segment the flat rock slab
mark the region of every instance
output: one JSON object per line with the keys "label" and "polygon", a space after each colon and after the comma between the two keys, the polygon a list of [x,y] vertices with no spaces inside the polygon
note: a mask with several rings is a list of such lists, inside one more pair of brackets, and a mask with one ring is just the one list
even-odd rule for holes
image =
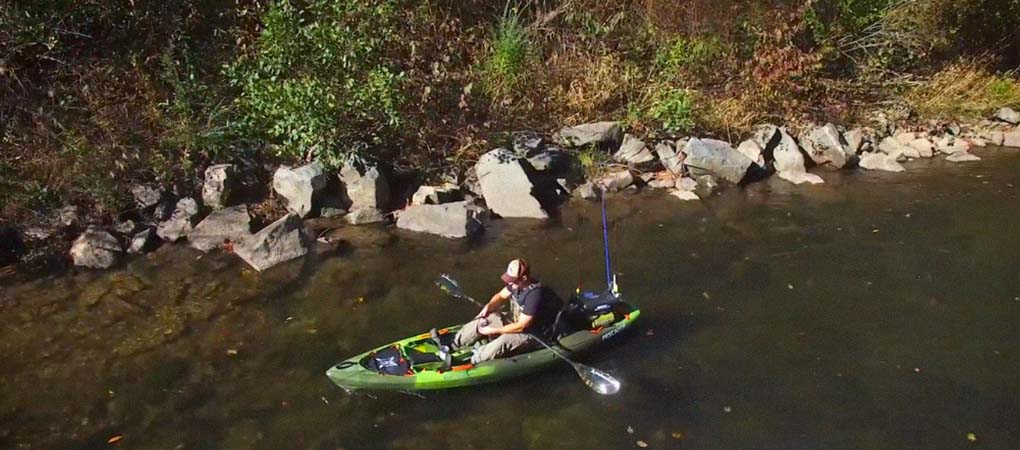
{"label": "flat rock slab", "polygon": [[535,186],[528,177],[516,155],[511,151],[504,149],[495,149],[482,155],[475,167],[479,181],[481,193],[489,209],[502,217],[531,218],[543,219],[548,218],[548,214],[543,210],[539,202],[533,194]]}
{"label": "flat rock slab", "polygon": [[695,192],[681,189],[677,189],[670,192],[670,195],[681,200],[688,201],[700,200],[700,198]]}
{"label": "flat rock slab", "polygon": [[254,234],[247,236],[234,245],[234,252],[252,267],[259,271],[263,271],[278,264],[303,256],[308,252],[308,241],[304,225],[299,215],[291,213]]}
{"label": "flat rock slab", "polygon": [[234,243],[251,234],[251,218],[246,205],[240,205],[218,210],[212,212],[194,228],[188,236],[188,240],[191,246],[203,252],[207,252],[220,247],[227,243]]}
{"label": "flat rock slab", "polygon": [[583,147],[588,145],[611,144],[621,142],[622,136],[622,129],[619,122],[597,122],[571,127],[567,127],[562,129],[554,136],[554,140],[559,144],[570,147]]}
{"label": "flat rock slab", "polygon": [[895,156],[877,152],[865,153],[861,155],[861,159],[858,166],[866,170],[873,170],[893,172],[904,172],[905,168],[897,161]]}
{"label": "flat rock slab", "polygon": [[475,206],[466,201],[433,205],[424,205],[412,206],[399,213],[397,221],[397,228],[418,232],[433,234],[449,238],[464,238],[480,232],[482,228],[481,224],[476,218]]}
{"label": "flat rock slab", "polygon": [[952,162],[966,162],[979,161],[982,159],[977,156],[967,152],[963,152],[959,153],[955,153],[948,156],[945,160]]}

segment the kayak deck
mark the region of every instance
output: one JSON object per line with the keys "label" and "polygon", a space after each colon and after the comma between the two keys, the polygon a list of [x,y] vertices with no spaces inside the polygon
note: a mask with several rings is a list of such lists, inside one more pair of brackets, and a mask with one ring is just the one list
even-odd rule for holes
{"label": "kayak deck", "polygon": [[[471,347],[452,353],[452,363],[448,369],[443,370],[441,361],[437,356],[438,346],[427,332],[377,348],[348,359],[328,369],[326,374],[337,385],[347,390],[366,389],[418,390],[445,389],[493,382],[530,373],[555,364],[560,360],[553,352],[541,346],[528,352],[484,362],[474,365],[470,363]],[[640,310],[622,302],[614,307],[612,321],[565,335],[551,345],[563,354],[574,355],[592,348],[628,329],[640,315]],[[394,350],[398,351],[402,362],[409,366],[406,373],[396,374],[384,373],[374,366],[373,358],[383,352],[397,354]],[[450,338],[463,326],[459,325],[438,330],[442,340]]]}

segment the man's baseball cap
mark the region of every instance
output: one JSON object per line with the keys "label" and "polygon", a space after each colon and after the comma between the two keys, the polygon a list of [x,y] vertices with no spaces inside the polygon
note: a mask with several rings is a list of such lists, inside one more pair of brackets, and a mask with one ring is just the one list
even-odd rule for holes
{"label": "man's baseball cap", "polygon": [[508,264],[506,272],[500,278],[506,283],[517,283],[521,281],[521,279],[529,275],[528,266],[526,262],[522,259],[514,259]]}

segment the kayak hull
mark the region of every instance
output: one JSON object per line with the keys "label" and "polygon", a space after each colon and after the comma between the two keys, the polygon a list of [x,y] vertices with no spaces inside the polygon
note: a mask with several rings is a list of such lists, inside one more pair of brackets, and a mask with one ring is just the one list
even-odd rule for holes
{"label": "kayak hull", "polygon": [[[449,369],[441,371],[439,367],[425,368],[403,375],[381,374],[364,366],[364,362],[374,354],[395,345],[402,346],[413,346],[429,338],[427,333],[392,343],[348,359],[328,369],[326,374],[335,384],[347,390],[371,389],[376,390],[405,390],[410,391],[447,389],[495,382],[535,372],[561,362],[549,349],[543,347],[521,354],[472,365],[468,364],[455,365]],[[613,338],[629,328],[640,315],[640,310],[628,308],[618,321],[595,329],[577,331],[559,339],[552,347],[565,354],[574,355],[589,350]],[[456,333],[460,325],[442,330],[447,333]]]}

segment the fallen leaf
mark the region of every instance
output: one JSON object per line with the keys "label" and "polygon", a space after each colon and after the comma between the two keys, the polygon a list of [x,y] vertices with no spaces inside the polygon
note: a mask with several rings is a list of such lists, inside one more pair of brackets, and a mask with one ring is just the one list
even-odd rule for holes
{"label": "fallen leaf", "polygon": [[108,439],[107,442],[109,444],[115,444],[119,442],[123,439],[123,435],[117,435]]}
{"label": "fallen leaf", "polygon": [[636,445],[641,448],[645,448],[649,446],[648,445],[646,442],[639,440],[637,442],[636,440]]}
{"label": "fallen leaf", "polygon": [[685,437],[684,433],[678,431],[674,431],[673,433],[672,431],[672,438],[677,440],[681,440],[685,439]]}
{"label": "fallen leaf", "polygon": [[969,442],[976,442],[977,439],[975,434],[973,433],[968,433],[966,437]]}
{"label": "fallen leaf", "polygon": [[632,434],[634,433],[634,429],[630,426],[629,425],[626,429],[626,430],[628,434]]}

